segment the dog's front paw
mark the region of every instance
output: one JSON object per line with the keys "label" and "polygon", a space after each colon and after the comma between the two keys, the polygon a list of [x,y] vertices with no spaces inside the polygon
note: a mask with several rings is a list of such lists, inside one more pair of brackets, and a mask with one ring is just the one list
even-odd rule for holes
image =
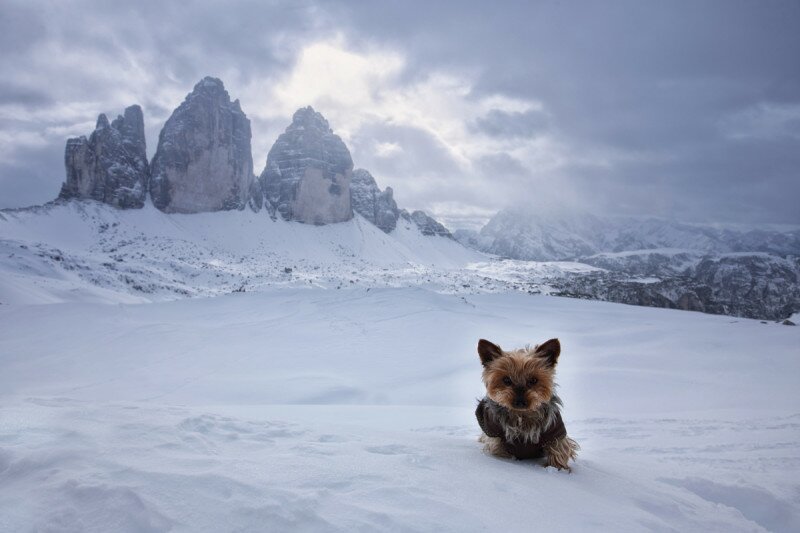
{"label": "dog's front paw", "polygon": [[487,454],[502,458],[513,458],[506,448],[501,438],[495,437],[490,437],[483,433],[479,438],[479,442],[484,443],[483,451]]}
{"label": "dog's front paw", "polygon": [[568,437],[562,437],[546,447],[547,459],[546,466],[551,466],[561,470],[566,470],[571,473],[571,469],[568,464],[570,460],[574,461],[577,457],[577,451],[581,448],[575,441]]}

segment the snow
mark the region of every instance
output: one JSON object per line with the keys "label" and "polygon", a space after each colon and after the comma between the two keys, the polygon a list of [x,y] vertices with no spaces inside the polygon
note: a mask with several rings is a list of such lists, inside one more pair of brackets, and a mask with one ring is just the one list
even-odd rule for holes
{"label": "snow", "polygon": [[[800,328],[730,317],[535,295],[536,279],[593,268],[581,264],[498,261],[439,237],[424,237],[408,224],[388,236],[359,217],[348,223],[321,227],[279,222],[249,211],[195,215],[164,215],[152,209],[119,211],[95,204],[73,204],[1,214],[0,224],[0,531],[428,531],[547,530],[800,531],[800,352]],[[568,432],[583,447],[571,473],[485,456],[480,448],[473,406],[483,393],[476,344],[480,336],[510,348],[558,337],[564,347],[557,372]]]}
{"label": "snow", "polygon": [[466,248],[450,238],[423,236],[412,223],[401,218],[394,232],[387,235],[358,215],[347,223],[316,226],[270,219],[264,212],[236,211],[183,215],[162,213],[150,205],[134,210],[119,210],[94,202],[71,202],[64,205],[4,212],[4,220],[0,219],[0,303],[24,304],[84,301],[88,302],[125,303],[156,301],[199,296],[213,296],[241,290],[251,291],[269,287],[386,287],[425,286],[439,292],[464,293],[504,291],[511,289],[540,292],[544,278],[593,268],[575,263],[530,263],[522,261],[502,261]]}
{"label": "snow", "polygon": [[[0,306],[0,444],[0,530],[160,531],[281,530],[519,530],[531,527],[565,530],[797,530],[800,410],[796,385],[798,328],[699,314],[522,294],[446,295],[418,288],[325,290],[281,289],[139,305],[84,303]],[[476,440],[478,429],[472,415],[475,399],[482,394],[475,344],[479,335],[509,347],[558,336],[565,345],[558,374],[567,428],[583,448],[572,474],[483,455]]]}
{"label": "snow", "polygon": [[692,254],[697,255],[698,251],[685,248],[651,248],[653,249],[632,250],[617,252],[604,252],[588,256],[587,259],[596,258],[621,258],[642,256],[649,255],[659,255],[672,256],[682,254]]}

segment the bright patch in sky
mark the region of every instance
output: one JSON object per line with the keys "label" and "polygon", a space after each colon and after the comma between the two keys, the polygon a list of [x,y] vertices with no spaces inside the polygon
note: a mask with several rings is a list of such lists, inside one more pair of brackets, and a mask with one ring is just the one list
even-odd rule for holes
{"label": "bright patch in sky", "polygon": [[[438,213],[457,224],[461,213],[480,214],[483,221],[500,206],[509,192],[496,179],[510,164],[521,177],[530,177],[533,169],[542,174],[558,168],[563,162],[562,147],[546,132],[535,137],[497,137],[475,128],[475,124],[488,113],[522,114],[528,112],[544,112],[544,106],[540,101],[507,97],[499,94],[475,97],[470,72],[431,72],[424,76],[404,76],[407,62],[401,52],[378,47],[352,48],[341,35],[333,39],[314,42],[303,48],[291,70],[270,87],[256,86],[245,87],[242,98],[245,111],[253,117],[274,126],[270,131],[254,128],[254,160],[258,168],[275,138],[288,124],[289,118],[296,109],[310,104],[328,119],[333,130],[349,145],[356,167],[365,167],[373,173],[381,186],[394,186],[398,200],[404,207],[432,209],[428,199],[449,186],[454,173],[464,176],[461,183],[472,185],[472,199],[454,195],[438,204]],[[487,197],[494,200],[495,207],[485,207]]]}

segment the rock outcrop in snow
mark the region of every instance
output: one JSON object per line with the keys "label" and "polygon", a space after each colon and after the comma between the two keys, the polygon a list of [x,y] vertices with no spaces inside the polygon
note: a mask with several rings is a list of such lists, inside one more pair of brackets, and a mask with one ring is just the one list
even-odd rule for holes
{"label": "rock outcrop in snow", "polygon": [[550,283],[558,295],[638,305],[679,309],[754,318],[778,320],[789,316],[800,308],[800,258],[792,256],[782,257],[765,253],[740,253],[702,256],[698,253],[675,251],[643,251],[638,253],[602,254],[582,259],[585,263],[600,267],[606,270],[551,279]]}
{"label": "rock outcrop in snow", "polygon": [[423,235],[430,236],[440,236],[450,238],[454,238],[447,228],[421,210],[417,210],[409,214],[404,208],[400,213],[403,218],[415,224]]}
{"label": "rock outcrop in snow", "polygon": [[118,117],[110,124],[105,114],[99,115],[95,130],[88,139],[84,136],[68,139],[65,151],[66,180],[62,186],[59,197],[63,199],[92,199],[121,208],[141,208],[144,203],[149,172],[146,150],[142,109],[136,104],[125,109],[124,114]]}
{"label": "rock outcrop in snow", "polygon": [[220,79],[206,77],[196,84],[193,90],[167,121],[159,136],[158,147],[151,166],[150,192],[154,205],[165,212],[193,213],[243,208],[247,201],[253,177],[250,122],[242,110],[238,100],[232,102]]}
{"label": "rock outcrop in snow", "polygon": [[264,196],[269,208],[280,213],[284,219],[319,225],[348,221],[353,217],[350,191],[353,163],[350,153],[341,138],[334,134],[325,118],[309,106],[295,112],[291,123],[279,137],[269,152],[265,168],[259,178]]}
{"label": "rock outcrop in snow", "polygon": [[350,187],[352,208],[384,232],[389,233],[395,229],[400,212],[393,197],[393,190],[390,186],[381,191],[372,175],[364,169],[356,169],[353,173]]}

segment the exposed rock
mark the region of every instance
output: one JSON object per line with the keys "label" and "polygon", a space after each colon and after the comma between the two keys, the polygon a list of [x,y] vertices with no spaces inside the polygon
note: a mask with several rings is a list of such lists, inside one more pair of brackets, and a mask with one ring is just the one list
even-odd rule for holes
{"label": "exposed rock", "polygon": [[249,197],[253,175],[250,122],[242,110],[238,100],[232,102],[220,79],[206,77],[195,85],[193,90],[167,121],[159,136],[159,143],[151,166],[152,172],[150,191],[153,203],[164,212],[193,213],[243,208]]}
{"label": "exposed rock", "polygon": [[403,218],[412,222],[417,226],[423,235],[430,236],[440,236],[449,238],[453,238],[452,234],[440,223],[421,210],[417,210],[410,214],[404,209],[399,213]]}
{"label": "exposed rock", "polygon": [[265,169],[259,177],[266,200],[271,208],[279,212],[284,219],[319,225],[346,221],[353,218],[351,203],[350,187],[353,165],[350,153],[342,140],[334,134],[325,118],[309,106],[295,112],[292,122],[279,137],[269,152]]}
{"label": "exposed rock", "polygon": [[263,194],[258,180],[254,179],[250,186],[250,192],[248,202],[249,207],[255,212],[259,212],[263,206]]}
{"label": "exposed rock", "polygon": [[[697,257],[693,265],[675,264],[676,270],[671,275],[665,266],[673,258],[643,263],[628,260],[630,256],[623,257],[622,265],[611,271],[573,274],[548,281],[557,295],[604,300],[622,303],[689,310],[753,318],[779,320],[800,311],[800,257],[783,258],[765,253],[737,254]],[[654,270],[649,271],[640,267],[650,264]],[[634,265],[631,272],[625,271],[625,265]],[[647,276],[657,275],[657,278],[640,278],[641,274]],[[659,255],[650,253],[643,254],[648,256]],[[607,261],[604,268],[611,266]]]}
{"label": "exposed rock", "polygon": [[786,319],[782,321],[782,325],[793,326],[797,325],[792,321],[788,319]]}
{"label": "exposed rock", "polygon": [[690,270],[707,254],[686,250],[659,249],[661,250],[645,250],[615,253],[603,253],[578,259],[580,262],[611,271],[624,273],[632,276],[651,277],[667,277],[679,275],[689,276]]}
{"label": "exposed rock", "polygon": [[141,208],[144,203],[149,172],[147,160],[142,109],[137,104],[125,109],[124,116],[118,116],[110,125],[105,114],[99,115],[95,130],[88,139],[84,136],[68,139],[65,151],[66,180],[62,186],[59,197],[65,199],[92,199],[113,205],[120,208]]}
{"label": "exposed rock", "polygon": [[372,175],[364,169],[356,169],[353,174],[350,186],[351,200],[353,209],[384,232],[389,233],[395,229],[400,212],[393,198],[393,191],[391,187],[387,187],[384,191],[381,191]]}

